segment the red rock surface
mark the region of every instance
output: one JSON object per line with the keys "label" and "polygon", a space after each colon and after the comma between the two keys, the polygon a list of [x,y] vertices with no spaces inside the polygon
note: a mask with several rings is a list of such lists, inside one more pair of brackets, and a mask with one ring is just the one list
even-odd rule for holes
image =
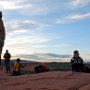
{"label": "red rock surface", "polygon": [[7,74],[6,74],[2,71],[0,71],[0,90],[90,90],[90,74],[86,73],[80,73],[64,72],[56,71],[52,72],[48,72],[44,73],[34,74],[19,76],[10,76]]}

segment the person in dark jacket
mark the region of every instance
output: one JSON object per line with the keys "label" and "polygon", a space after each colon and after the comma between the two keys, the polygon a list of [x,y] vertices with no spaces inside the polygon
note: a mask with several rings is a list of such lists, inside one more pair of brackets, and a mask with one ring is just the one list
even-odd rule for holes
{"label": "person in dark jacket", "polygon": [[79,55],[79,51],[75,50],[77,51],[74,51],[74,54],[71,60],[72,67],[72,71],[81,72],[85,71],[84,70],[84,67],[83,60]]}
{"label": "person in dark jacket", "polygon": [[7,49],[5,55],[4,53],[4,58],[6,70],[6,73],[10,73],[11,71],[10,65],[10,61],[11,55]]}
{"label": "person in dark jacket", "polygon": [[0,67],[1,65],[1,58],[2,50],[4,45],[5,37],[5,29],[4,24],[2,18],[3,16],[1,10],[0,12]]}

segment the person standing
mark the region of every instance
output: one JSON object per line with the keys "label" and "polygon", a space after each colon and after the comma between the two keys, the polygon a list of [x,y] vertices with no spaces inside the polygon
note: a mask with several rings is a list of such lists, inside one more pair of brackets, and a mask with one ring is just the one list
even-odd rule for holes
{"label": "person standing", "polygon": [[2,15],[3,17],[1,10],[0,13],[0,68],[1,66],[1,58],[2,50],[4,45],[5,35],[5,29],[4,24],[2,19]]}
{"label": "person standing", "polygon": [[7,49],[6,52],[4,55],[5,65],[6,69],[6,73],[10,73],[11,71],[10,65],[10,61],[11,55]]}

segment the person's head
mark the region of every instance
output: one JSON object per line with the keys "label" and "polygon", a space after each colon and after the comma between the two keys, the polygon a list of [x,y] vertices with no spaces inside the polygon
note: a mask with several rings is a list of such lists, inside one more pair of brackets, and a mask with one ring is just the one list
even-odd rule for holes
{"label": "person's head", "polygon": [[3,14],[2,16],[2,11],[0,11],[0,18],[2,18]]}
{"label": "person's head", "polygon": [[10,51],[6,50],[6,54],[7,53]]}
{"label": "person's head", "polygon": [[20,58],[17,58],[16,62],[20,62]]}
{"label": "person's head", "polygon": [[74,52],[74,57],[77,57],[75,58],[79,57],[79,52],[80,51],[76,50]]}

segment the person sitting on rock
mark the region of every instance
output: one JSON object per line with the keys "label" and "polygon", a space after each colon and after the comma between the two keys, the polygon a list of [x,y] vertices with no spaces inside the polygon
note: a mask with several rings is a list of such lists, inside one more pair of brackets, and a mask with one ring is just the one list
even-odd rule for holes
{"label": "person sitting on rock", "polygon": [[14,63],[13,72],[13,76],[16,76],[21,75],[21,67],[20,58],[17,58],[16,62]]}
{"label": "person sitting on rock", "polygon": [[84,68],[83,59],[79,56],[79,52],[77,50],[73,52],[75,53],[74,54],[71,60],[72,67],[72,71],[81,72],[85,71],[84,70]]}

